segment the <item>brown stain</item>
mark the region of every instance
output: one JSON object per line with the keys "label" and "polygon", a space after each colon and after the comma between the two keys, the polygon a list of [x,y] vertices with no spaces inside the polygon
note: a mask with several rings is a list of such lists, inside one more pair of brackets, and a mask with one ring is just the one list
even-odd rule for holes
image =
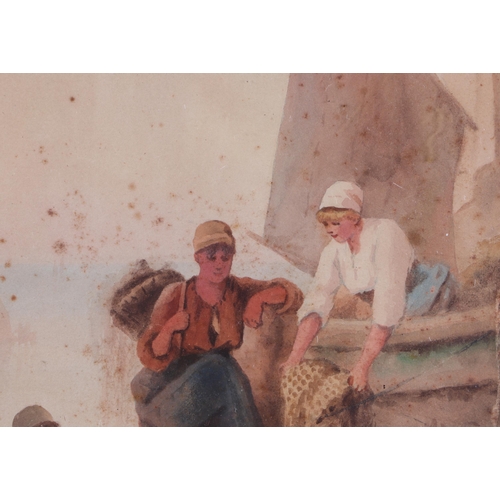
{"label": "brown stain", "polygon": [[306,111],[303,115],[303,116],[304,119],[308,119],[308,115],[309,116],[307,112]]}
{"label": "brown stain", "polygon": [[67,247],[66,243],[62,240],[57,240],[52,246],[53,249],[55,253],[59,254],[63,254],[67,253]]}
{"label": "brown stain", "polygon": [[219,157],[220,161],[224,161],[226,158],[226,156],[224,155],[220,155]]}
{"label": "brown stain", "polygon": [[74,220],[73,225],[74,229],[78,230],[82,229],[85,223],[86,219],[86,215],[80,212],[74,212],[73,218]]}
{"label": "brown stain", "polygon": [[408,239],[410,243],[414,246],[418,246],[423,243],[424,240],[418,230],[413,230],[408,233]]}
{"label": "brown stain", "polygon": [[161,121],[159,124],[159,127],[163,127],[164,125]]}
{"label": "brown stain", "polygon": [[16,301],[17,300],[17,296],[16,295],[12,295],[11,297],[11,301]]}
{"label": "brown stain", "polygon": [[58,216],[58,213],[53,209],[51,208],[47,210],[47,214],[51,217]]}
{"label": "brown stain", "polygon": [[134,190],[136,189],[136,184],[133,182],[131,182],[128,186],[129,190],[133,191]]}
{"label": "brown stain", "polygon": [[75,102],[75,98],[76,97],[72,96],[69,98],[70,102]]}
{"label": "brown stain", "polygon": [[152,222],[153,226],[157,226],[163,223],[164,222],[164,218],[162,217],[158,217]]}
{"label": "brown stain", "polygon": [[47,159],[43,159],[42,162],[44,165],[48,164],[48,160]]}
{"label": "brown stain", "polygon": [[140,212],[136,212],[134,215],[134,218],[138,220],[141,220],[142,216]]}
{"label": "brown stain", "polygon": [[92,349],[90,345],[88,344],[86,344],[82,351],[83,356],[88,357],[90,357],[92,354]]}
{"label": "brown stain", "polygon": [[6,240],[3,238],[1,238],[0,241],[0,243],[6,243]]}
{"label": "brown stain", "polygon": [[94,363],[100,366],[102,378],[100,382],[101,390],[99,408],[102,413],[101,417],[104,425],[116,425],[117,419],[127,425],[136,424],[136,417],[132,404],[130,408],[132,413],[125,415],[123,411],[123,394],[130,394],[130,382],[136,373],[137,360],[135,344],[122,332],[117,332],[115,327],[105,328],[103,339],[100,343],[98,351],[94,353],[95,359]]}
{"label": "brown stain", "polygon": [[128,208],[133,209],[135,208],[135,204],[131,202],[129,203],[128,204]]}
{"label": "brown stain", "polygon": [[309,182],[311,179],[310,173],[306,170],[303,170],[301,174],[302,178],[305,182]]}
{"label": "brown stain", "polygon": [[418,151],[416,148],[412,147],[407,147],[402,149],[401,156],[401,163],[407,165],[411,163],[416,159],[418,155]]}
{"label": "brown stain", "polygon": [[6,281],[6,277],[2,275],[1,277],[0,275],[0,280],[1,282],[5,282]]}
{"label": "brown stain", "polygon": [[5,261],[4,267],[6,268],[10,268],[12,264],[11,265],[11,261],[7,261],[6,263]]}
{"label": "brown stain", "polygon": [[44,146],[40,146],[39,149],[39,153],[42,154],[46,151],[45,150]]}

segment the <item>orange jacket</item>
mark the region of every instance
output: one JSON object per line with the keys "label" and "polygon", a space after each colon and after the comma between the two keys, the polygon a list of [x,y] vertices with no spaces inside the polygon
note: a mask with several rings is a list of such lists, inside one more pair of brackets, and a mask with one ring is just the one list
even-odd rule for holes
{"label": "orange jacket", "polygon": [[[167,354],[163,356],[156,356],[152,348],[152,344],[163,324],[180,310],[181,283],[175,283],[166,288],[155,305],[156,315],[161,318],[160,322],[152,327],[148,327],[138,342],[137,353],[143,365],[154,371],[162,371],[169,365],[172,360],[185,355],[202,353],[217,349],[234,350],[242,344],[244,327],[243,316],[248,301],[255,293],[278,285],[285,289],[287,297],[285,302],[278,312],[280,314],[290,309],[296,310],[302,304],[303,296],[299,289],[289,281],[282,279],[278,279],[270,281],[259,281],[248,278],[238,278],[231,275],[227,281],[225,291],[221,303],[213,307],[202,300],[197,293],[195,287],[196,277],[187,280],[184,304],[183,308],[189,315],[189,326],[185,331],[174,333],[170,348]],[[210,338],[210,332],[214,314],[218,317],[219,328],[214,343]]]}

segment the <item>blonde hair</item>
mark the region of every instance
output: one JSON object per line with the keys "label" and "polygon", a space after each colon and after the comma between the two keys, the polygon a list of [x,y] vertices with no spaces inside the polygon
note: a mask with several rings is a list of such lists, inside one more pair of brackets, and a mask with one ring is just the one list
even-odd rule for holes
{"label": "blonde hair", "polygon": [[325,207],[316,212],[316,218],[319,222],[323,224],[326,222],[338,222],[344,219],[348,219],[354,221],[352,222],[358,223],[362,216],[357,212],[351,209],[338,208],[334,207]]}

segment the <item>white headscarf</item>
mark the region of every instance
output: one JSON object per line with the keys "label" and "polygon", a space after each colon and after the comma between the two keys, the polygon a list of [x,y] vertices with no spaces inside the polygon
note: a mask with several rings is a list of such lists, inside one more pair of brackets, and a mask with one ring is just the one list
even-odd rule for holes
{"label": "white headscarf", "polygon": [[360,214],[363,202],[363,191],[358,185],[352,182],[342,181],[338,181],[328,188],[324,195],[319,208],[332,207],[346,209],[351,209]]}

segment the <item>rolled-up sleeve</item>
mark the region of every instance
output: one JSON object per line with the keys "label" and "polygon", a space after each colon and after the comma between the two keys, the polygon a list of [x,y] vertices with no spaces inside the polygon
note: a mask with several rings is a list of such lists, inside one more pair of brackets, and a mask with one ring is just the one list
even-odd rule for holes
{"label": "rolled-up sleeve", "polygon": [[378,233],[375,252],[375,278],[373,312],[373,322],[379,325],[388,327],[396,325],[403,316],[406,303],[406,279],[413,260],[413,250],[401,228],[393,220],[386,220],[384,225]]}
{"label": "rolled-up sleeve", "polygon": [[299,322],[308,315],[312,313],[316,313],[321,317],[323,326],[327,322],[330,312],[333,307],[335,293],[338,289],[340,285],[340,277],[338,268],[336,262],[336,250],[332,245],[328,245],[323,251],[312,283],[302,305],[297,314]]}

